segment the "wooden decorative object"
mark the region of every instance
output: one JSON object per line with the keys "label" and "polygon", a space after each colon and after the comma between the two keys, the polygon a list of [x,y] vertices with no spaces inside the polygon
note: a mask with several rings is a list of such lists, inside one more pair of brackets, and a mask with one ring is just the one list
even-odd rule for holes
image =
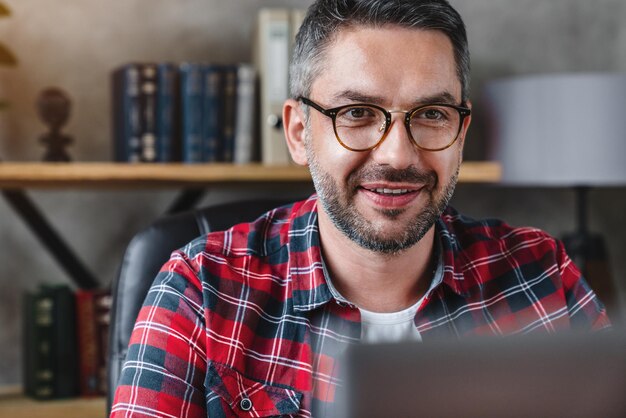
{"label": "wooden decorative object", "polygon": [[51,130],[40,137],[40,141],[47,147],[46,152],[43,157],[43,161],[54,162],[68,162],[72,160],[64,148],[72,142],[72,138],[62,133],[62,129],[70,118],[71,102],[68,96],[63,90],[56,88],[48,88],[41,93],[37,101],[37,107],[40,118],[46,126]]}

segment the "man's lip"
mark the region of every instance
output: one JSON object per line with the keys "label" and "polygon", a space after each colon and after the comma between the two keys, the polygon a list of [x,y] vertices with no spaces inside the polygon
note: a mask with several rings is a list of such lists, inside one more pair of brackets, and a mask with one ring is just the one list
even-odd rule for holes
{"label": "man's lip", "polygon": [[[367,183],[359,186],[359,188],[367,199],[375,205],[384,209],[399,209],[409,204],[417,198],[424,187],[423,185],[400,183]],[[381,190],[386,192],[380,193]]]}
{"label": "man's lip", "polygon": [[392,190],[390,191],[404,190],[408,192],[415,192],[421,190],[425,185],[417,185],[413,183],[363,183],[359,187],[369,191],[384,190]]}

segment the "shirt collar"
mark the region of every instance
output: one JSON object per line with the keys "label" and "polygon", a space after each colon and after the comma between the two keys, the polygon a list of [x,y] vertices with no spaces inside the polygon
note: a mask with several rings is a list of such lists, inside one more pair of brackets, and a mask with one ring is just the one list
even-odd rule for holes
{"label": "shirt collar", "polygon": [[[288,268],[292,289],[293,302],[295,311],[311,311],[333,300],[340,304],[350,304],[344,299],[334,294],[326,279],[326,272],[321,252],[318,223],[318,215],[317,196],[314,194],[306,200],[294,204],[290,217],[288,237],[289,255]],[[438,261],[437,273],[428,293],[433,292],[441,283],[447,286],[455,293],[461,295],[465,294],[463,275],[456,274],[455,267],[459,253],[459,245],[454,234],[449,227],[445,219],[452,214],[448,213],[436,220],[436,244],[438,248]]]}
{"label": "shirt collar", "polygon": [[468,284],[464,277],[463,270],[457,267],[469,262],[465,253],[457,236],[453,223],[460,216],[453,208],[448,207],[436,222],[436,232],[439,238],[441,245],[441,257],[443,265],[443,276],[442,283],[452,290],[455,294],[465,297],[469,294],[467,288]]}
{"label": "shirt collar", "polygon": [[292,287],[292,296],[295,311],[308,311],[313,310],[329,302],[333,296],[326,282],[320,244],[318,223],[317,204],[317,195],[312,195],[309,199],[294,204],[291,215],[288,242],[289,250],[288,272]]}

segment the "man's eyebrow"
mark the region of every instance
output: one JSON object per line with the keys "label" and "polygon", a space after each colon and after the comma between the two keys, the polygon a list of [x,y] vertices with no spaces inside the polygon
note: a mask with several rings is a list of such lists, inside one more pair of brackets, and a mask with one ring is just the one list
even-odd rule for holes
{"label": "man's eyebrow", "polygon": [[458,104],[458,100],[457,100],[452,93],[445,91],[433,95],[422,97],[417,98],[416,104],[420,105],[425,104],[439,103],[442,104]]}
{"label": "man's eyebrow", "polygon": [[[334,95],[332,100],[336,103],[337,102],[350,101],[356,103],[362,103],[383,104],[386,99],[380,96],[370,95],[353,90],[346,90]],[[447,91],[442,92],[427,96],[418,97],[414,100],[414,104],[417,106],[435,103],[448,104],[458,104],[459,100],[457,100],[453,94]]]}
{"label": "man's eyebrow", "polygon": [[347,100],[352,102],[359,103],[368,103],[377,104],[382,103],[384,99],[378,96],[369,95],[353,90],[344,90],[344,91],[337,93],[333,98],[334,101],[338,102]]}

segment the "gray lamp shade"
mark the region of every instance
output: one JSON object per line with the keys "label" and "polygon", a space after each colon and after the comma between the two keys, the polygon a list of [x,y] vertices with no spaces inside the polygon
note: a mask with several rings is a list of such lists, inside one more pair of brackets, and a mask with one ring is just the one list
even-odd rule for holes
{"label": "gray lamp shade", "polygon": [[559,74],[521,77],[491,81],[486,86],[484,94],[489,118],[489,158],[502,163],[502,182],[508,184],[554,186],[614,186],[626,184],[626,74],[594,74]]}

